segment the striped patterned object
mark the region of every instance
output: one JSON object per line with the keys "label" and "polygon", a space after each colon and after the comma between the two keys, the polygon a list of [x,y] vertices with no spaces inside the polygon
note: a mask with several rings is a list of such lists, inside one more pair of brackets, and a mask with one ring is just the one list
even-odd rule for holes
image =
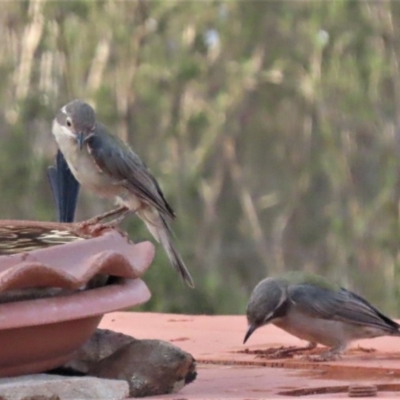
{"label": "striped patterned object", "polygon": [[59,245],[85,239],[70,230],[66,229],[64,230],[46,226],[39,226],[21,225],[23,224],[11,225],[6,225],[0,224],[0,255],[7,255],[30,251],[57,245]]}

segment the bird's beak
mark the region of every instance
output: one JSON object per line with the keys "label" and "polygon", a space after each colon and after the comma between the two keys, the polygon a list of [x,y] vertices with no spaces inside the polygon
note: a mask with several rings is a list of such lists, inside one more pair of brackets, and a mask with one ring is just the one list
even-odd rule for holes
{"label": "bird's beak", "polygon": [[79,147],[80,150],[82,150],[84,142],[85,142],[85,137],[83,132],[79,132],[77,135],[77,140]]}
{"label": "bird's beak", "polygon": [[246,342],[252,334],[257,328],[257,326],[255,325],[249,325],[248,329],[244,338],[243,344],[247,343]]}

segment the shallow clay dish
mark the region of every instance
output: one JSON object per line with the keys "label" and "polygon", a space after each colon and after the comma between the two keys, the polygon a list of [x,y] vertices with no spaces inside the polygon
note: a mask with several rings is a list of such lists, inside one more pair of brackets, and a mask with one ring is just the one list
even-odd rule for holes
{"label": "shallow clay dish", "polygon": [[[0,256],[0,297],[7,298],[7,293],[18,293],[31,290],[60,290],[54,297],[0,303],[0,377],[42,372],[59,366],[70,360],[74,351],[82,345],[93,333],[105,313],[130,307],[146,302],[150,297],[150,292],[140,277],[150,265],[154,255],[154,246],[149,242],[134,244],[117,231],[109,230],[95,238],[75,241],[38,250],[9,255]],[[98,288],[84,290],[91,279],[100,275],[115,276],[114,283]]]}

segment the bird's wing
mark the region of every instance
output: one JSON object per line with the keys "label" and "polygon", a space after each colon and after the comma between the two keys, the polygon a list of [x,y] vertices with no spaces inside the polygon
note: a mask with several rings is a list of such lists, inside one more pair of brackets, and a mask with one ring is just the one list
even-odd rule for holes
{"label": "bird's wing", "polygon": [[360,296],[354,293],[343,288],[342,287],[341,291],[351,298],[353,303],[357,304],[364,308],[369,310],[369,312],[381,321],[387,325],[385,326],[389,326],[397,330],[400,328],[400,325],[382,313],[376,308],[372,305],[366,300]]}
{"label": "bird's wing", "polygon": [[329,319],[355,324],[366,325],[392,332],[399,329],[399,325],[381,313],[364,299],[357,295],[343,288],[339,290],[335,291],[307,284],[301,284],[299,285],[292,285],[288,287],[288,292],[291,302],[295,304],[302,312],[316,318]]}
{"label": "bird's wing", "polygon": [[[118,181],[120,185],[124,187],[144,202],[152,205],[165,215],[171,218],[175,217],[174,212],[167,202],[158,184],[146,166],[134,152],[122,141],[119,138],[108,135],[94,135],[88,138],[86,143],[88,150],[96,164],[103,173],[107,174]],[[99,124],[98,129],[107,129]]]}

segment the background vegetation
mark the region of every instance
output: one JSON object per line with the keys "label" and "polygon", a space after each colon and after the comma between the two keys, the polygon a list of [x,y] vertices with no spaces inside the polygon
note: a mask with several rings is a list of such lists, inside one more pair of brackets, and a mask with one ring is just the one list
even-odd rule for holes
{"label": "background vegetation", "polygon": [[[193,313],[243,313],[250,290],[263,277],[290,269],[316,271],[357,291],[394,316],[399,316],[400,260],[400,84],[399,73],[400,47],[400,2],[329,1],[113,1],[2,1],[0,17],[0,176],[1,198],[0,218],[55,219],[55,215],[45,171],[57,149],[51,134],[51,121],[58,108],[75,97],[86,99],[94,105],[101,120],[114,132],[130,142],[160,182],[178,217],[174,227],[178,244],[197,284],[196,291],[187,290],[172,270],[159,246],[154,265],[145,277],[154,296],[144,309]],[[81,190],[77,219],[83,219],[109,209],[113,204]],[[151,239],[142,223],[132,216],[124,225],[134,240]]]}

